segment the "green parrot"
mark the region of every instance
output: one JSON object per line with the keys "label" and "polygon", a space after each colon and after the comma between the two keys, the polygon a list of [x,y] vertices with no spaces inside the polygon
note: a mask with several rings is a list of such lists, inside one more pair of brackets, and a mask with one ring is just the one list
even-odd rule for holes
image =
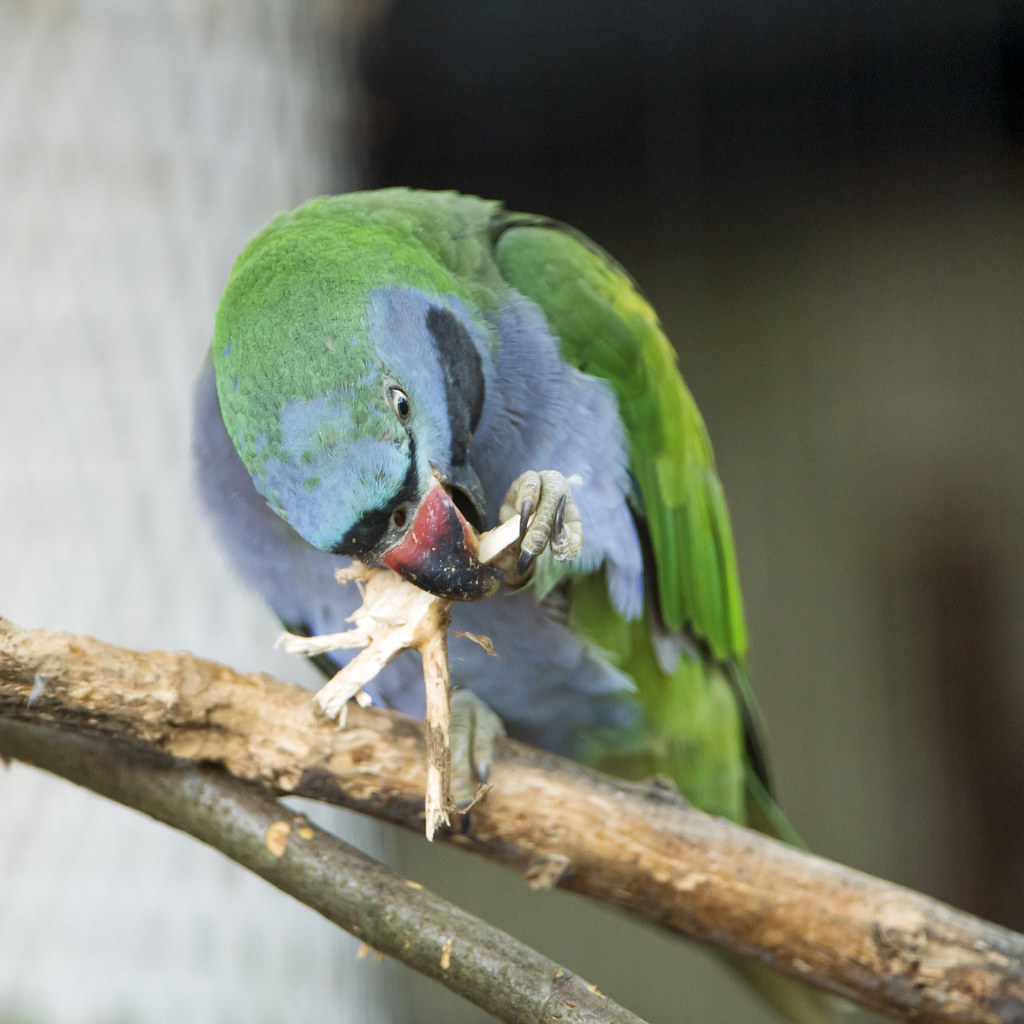
{"label": "green parrot", "polygon": [[[453,629],[490,636],[500,658],[492,660],[469,641],[452,641],[452,682],[496,711],[512,736],[630,779],[667,775],[699,809],[796,841],[772,797],[758,738],[758,713],[746,676],[747,636],[728,512],[705,427],[654,311],[623,268],[583,234],[547,218],[506,211],[500,203],[452,193],[389,189],[316,199],[273,220],[239,255],[217,313],[211,354],[197,387],[195,443],[200,490],[231,560],[291,629],[317,634],[342,630],[358,596],[334,582],[334,570],[351,560],[388,566],[427,591],[453,598]],[[748,960],[733,961],[782,1012],[801,1022],[831,1018],[825,998]],[[403,654],[368,688],[375,703],[423,717],[423,687],[417,658]],[[514,564],[502,575],[476,558],[475,535],[512,515],[522,522]]]}

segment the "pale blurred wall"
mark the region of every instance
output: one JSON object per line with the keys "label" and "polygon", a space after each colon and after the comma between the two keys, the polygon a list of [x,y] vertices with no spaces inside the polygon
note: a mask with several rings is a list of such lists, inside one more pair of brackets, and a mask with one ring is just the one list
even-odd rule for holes
{"label": "pale blurred wall", "polygon": [[[217,299],[237,249],[274,213],[319,192],[350,188],[356,178],[349,56],[361,26],[351,6],[306,0],[251,4],[238,0],[23,2],[0,4],[0,613],[22,625],[80,631],[128,646],[191,649],[242,666],[298,677],[297,664],[269,650],[277,629],[268,613],[230,577],[199,514],[190,484],[189,427],[191,386],[205,352]],[[385,1021],[393,1000],[390,966],[355,960],[357,944],[309,911],[191,839],[15,763],[0,769],[0,1020],[51,1024],[109,1022]],[[349,823],[361,846],[377,847],[373,832]]]}

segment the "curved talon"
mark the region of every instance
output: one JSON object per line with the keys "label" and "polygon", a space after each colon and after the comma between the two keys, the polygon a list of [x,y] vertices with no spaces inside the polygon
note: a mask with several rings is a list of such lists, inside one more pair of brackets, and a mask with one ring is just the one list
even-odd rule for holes
{"label": "curved talon", "polygon": [[521,576],[525,576],[529,571],[538,554],[527,549],[523,548],[517,561],[516,566],[517,573]]}
{"label": "curved talon", "polygon": [[522,503],[520,514],[520,525],[519,538],[521,542],[525,538],[529,524],[529,521],[535,509],[536,505],[532,499],[527,498]]}
{"label": "curved talon", "polygon": [[564,528],[566,504],[568,496],[567,491],[561,495],[555,510],[551,533],[551,541],[554,546],[561,540]]}

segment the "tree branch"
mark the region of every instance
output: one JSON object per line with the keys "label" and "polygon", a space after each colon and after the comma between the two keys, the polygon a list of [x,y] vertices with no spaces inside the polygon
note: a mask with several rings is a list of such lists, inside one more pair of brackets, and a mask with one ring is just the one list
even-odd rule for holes
{"label": "tree branch", "polygon": [[[1024,937],[904,888],[868,876],[691,809],[674,793],[657,784],[633,785],[604,777],[567,761],[508,742],[502,744],[492,771],[493,788],[471,814],[469,830],[448,840],[512,867],[536,885],[555,885],[621,906],[675,931],[723,945],[876,1011],[907,1021],[1024,1022]],[[140,653],[65,634],[22,630],[0,619],[0,716],[37,726],[58,747],[91,739],[121,764],[151,763],[153,756],[219,764],[231,775],[272,789],[333,802],[421,831],[426,752],[420,723],[372,709],[351,708],[344,731],[323,723],[308,692],[262,675],[244,675],[186,654]],[[10,724],[0,736],[0,752],[35,761],[33,744],[11,750],[11,733],[22,726]],[[88,772],[75,780],[90,785]],[[175,772],[200,771],[176,765]]]}
{"label": "tree branch", "polygon": [[218,767],[176,760],[165,755],[142,755],[128,747],[116,751],[108,738],[92,732],[74,733],[0,717],[0,751],[53,772],[195,836],[294,897],[376,949],[433,978],[504,1021],[543,1022],[562,1018],[570,1008],[574,1019],[589,1024],[644,1024],[639,1018],[607,998],[586,982],[507,934],[413,883],[287,808],[261,787],[235,778]]}

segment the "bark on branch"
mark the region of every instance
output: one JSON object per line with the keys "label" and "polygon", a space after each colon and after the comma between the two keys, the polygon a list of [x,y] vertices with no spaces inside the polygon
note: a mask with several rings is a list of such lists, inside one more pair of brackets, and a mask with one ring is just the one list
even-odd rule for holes
{"label": "bark on branch", "polygon": [[367,945],[432,977],[501,1020],[539,1024],[569,1017],[584,1024],[644,1024],[638,1017],[601,994],[596,988],[518,940],[399,875],[278,802],[265,788],[235,778],[219,767],[140,753],[127,746],[114,750],[108,738],[92,732],[73,733],[0,716],[0,751],[50,770],[199,838],[363,940]]}
{"label": "bark on branch", "polygon": [[[534,885],[555,885],[617,905],[688,936],[715,942],[879,1012],[907,1021],[1024,1022],[1024,937],[901,887],[839,865],[689,808],[677,795],[656,784],[632,785],[605,777],[560,759],[509,742],[502,745],[492,772],[493,789],[472,812],[469,831],[447,839],[519,871]],[[379,711],[351,708],[344,731],[322,720],[308,692],[255,673],[246,675],[186,654],[128,651],[84,637],[21,629],[0,619],[0,725],[0,751],[31,761],[38,743],[11,747],[22,722],[58,747],[88,741],[123,762],[152,763],[153,756],[219,765],[231,775],[279,793],[294,793],[339,804],[421,831],[426,753],[420,723]]]}

